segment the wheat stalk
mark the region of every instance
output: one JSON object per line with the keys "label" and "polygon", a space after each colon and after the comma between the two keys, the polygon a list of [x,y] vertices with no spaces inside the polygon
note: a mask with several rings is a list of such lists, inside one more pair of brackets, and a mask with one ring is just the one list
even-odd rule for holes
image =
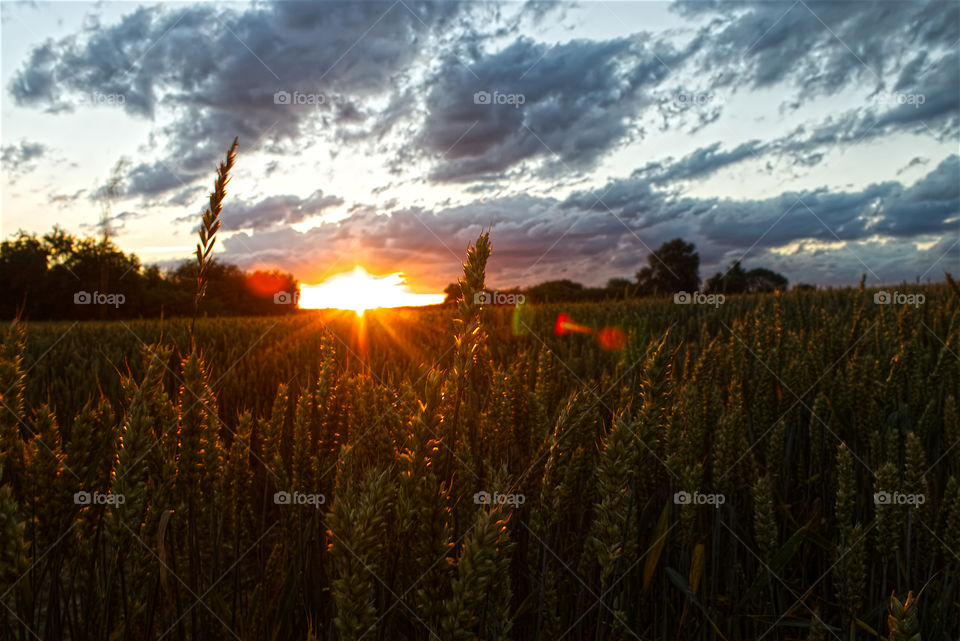
{"label": "wheat stalk", "polygon": [[208,282],[207,275],[207,270],[212,260],[210,256],[214,247],[217,233],[221,225],[220,216],[224,199],[226,195],[226,187],[229,181],[229,173],[235,164],[238,139],[236,137],[227,152],[225,161],[219,164],[213,190],[209,198],[209,205],[203,212],[199,235],[200,241],[197,245],[195,254],[197,261],[196,294],[194,301],[194,315],[191,324],[191,338],[194,334],[194,324],[199,312],[200,303],[205,294]]}
{"label": "wheat stalk", "polygon": [[759,476],[752,489],[754,512],[754,527],[756,540],[764,560],[768,563],[772,560],[779,539],[772,485],[768,475]]}
{"label": "wheat stalk", "polygon": [[917,606],[917,601],[911,590],[903,602],[897,599],[894,594],[891,594],[889,606],[888,625],[890,632],[890,641],[921,641],[920,624]]}

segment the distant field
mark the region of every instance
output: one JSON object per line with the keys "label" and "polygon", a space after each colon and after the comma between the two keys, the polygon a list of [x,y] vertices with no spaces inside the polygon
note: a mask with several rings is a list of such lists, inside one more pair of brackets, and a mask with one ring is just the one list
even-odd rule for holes
{"label": "distant field", "polygon": [[[955,641],[960,630],[960,427],[960,304],[950,285],[897,288],[901,295],[922,294],[924,302],[877,304],[872,291],[843,290],[729,297],[719,307],[662,300],[491,309],[469,304],[416,310],[316,311],[277,318],[199,319],[193,353],[187,320],[23,324],[4,331],[0,368],[0,463],[4,485],[0,498],[0,639],[28,638],[24,624],[48,639],[223,639],[341,639],[875,639],[886,634],[889,597],[924,590],[917,605],[924,641]],[[554,331],[560,313],[588,329],[617,328],[627,337],[622,349],[604,349],[595,333]]]}

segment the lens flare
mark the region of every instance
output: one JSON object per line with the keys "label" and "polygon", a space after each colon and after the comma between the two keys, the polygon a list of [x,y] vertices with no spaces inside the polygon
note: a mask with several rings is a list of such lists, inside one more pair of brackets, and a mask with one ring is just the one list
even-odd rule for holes
{"label": "lens flare", "polygon": [[534,312],[533,308],[528,306],[524,303],[518,303],[513,310],[511,320],[511,325],[513,334],[518,336],[527,334],[531,325],[534,321]]}
{"label": "lens flare", "polygon": [[596,335],[598,343],[601,348],[610,351],[616,351],[622,349],[626,344],[626,335],[620,328],[612,327],[607,327],[597,330],[573,321],[567,314],[562,313],[558,315],[554,328],[557,335],[562,335],[570,333],[583,333]]}
{"label": "lens flare", "polygon": [[583,333],[595,333],[595,330],[575,322],[566,314],[559,314],[555,326],[555,333],[558,335],[574,332]]}
{"label": "lens flare", "polygon": [[626,343],[626,335],[621,329],[614,327],[607,327],[600,330],[597,335],[599,345],[604,349],[610,351],[616,351],[622,349]]}

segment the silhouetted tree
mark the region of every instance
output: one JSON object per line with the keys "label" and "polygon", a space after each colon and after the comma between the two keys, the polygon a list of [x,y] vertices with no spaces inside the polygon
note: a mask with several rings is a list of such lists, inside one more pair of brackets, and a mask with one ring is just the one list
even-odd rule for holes
{"label": "silhouetted tree", "polygon": [[747,285],[748,291],[752,293],[769,293],[780,290],[781,291],[786,290],[788,285],[788,279],[781,274],[765,268],[754,268],[746,272]]}
{"label": "silhouetted tree", "polygon": [[608,280],[605,289],[605,298],[622,299],[631,297],[636,294],[637,283],[625,278],[612,278]]}
{"label": "silhouetted tree", "polygon": [[[294,293],[298,288],[298,283],[291,275],[276,271],[247,273],[235,265],[212,259],[206,267],[207,286],[201,315],[211,315],[274,314],[289,311],[295,307],[291,304],[275,304],[274,294],[281,292]],[[183,262],[170,273],[169,279],[177,285],[177,297],[170,301],[176,305],[177,314],[185,314],[192,303],[198,268],[195,260]]]}
{"label": "silhouetted tree", "polygon": [[786,289],[788,285],[788,279],[781,274],[765,268],[755,268],[748,271],[744,271],[739,261],[734,261],[726,272],[717,274],[708,280],[706,288],[707,293],[737,294],[744,293],[767,293]]}
{"label": "silhouetted tree", "polygon": [[3,294],[0,303],[0,311],[5,319],[14,317],[21,308],[25,316],[32,315],[42,308],[48,295],[48,267],[49,249],[35,237],[20,231],[14,239],[0,243],[0,279]]}
{"label": "silhouetted tree", "polygon": [[450,283],[444,290],[445,298],[443,302],[444,304],[456,302],[461,297],[462,293],[459,283]]}
{"label": "silhouetted tree", "polygon": [[[196,266],[193,261],[186,261],[165,275],[155,266],[143,267],[136,255],[123,253],[109,238],[75,237],[56,227],[41,238],[21,231],[13,238],[0,243],[0,318],[12,318],[18,314],[29,319],[83,319],[189,315],[192,311]],[[282,314],[295,311],[296,305],[274,303],[274,292],[297,292],[298,284],[292,275],[280,272],[246,272],[234,265],[214,261],[210,267],[212,274],[205,313],[212,315]],[[122,294],[124,302],[116,306],[77,302],[93,295],[105,296]]]}
{"label": "silhouetted tree", "polygon": [[585,286],[567,279],[544,282],[529,288],[528,292],[533,302],[541,303],[582,300]]}
{"label": "silhouetted tree", "polygon": [[647,257],[648,265],[636,273],[638,294],[643,295],[661,295],[684,291],[696,291],[699,287],[699,256],[695,251],[695,245],[677,238],[663,244]]}
{"label": "silhouetted tree", "polygon": [[707,281],[706,292],[710,294],[737,294],[746,293],[748,289],[747,274],[742,268],[739,261],[734,261],[725,273],[717,273]]}

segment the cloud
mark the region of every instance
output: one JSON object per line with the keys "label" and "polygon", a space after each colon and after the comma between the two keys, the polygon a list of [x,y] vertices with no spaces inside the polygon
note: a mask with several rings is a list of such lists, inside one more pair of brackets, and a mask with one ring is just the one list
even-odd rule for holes
{"label": "cloud", "polygon": [[[702,177],[751,153],[786,152],[802,165],[818,163],[826,147],[864,141],[901,129],[921,131],[946,140],[958,131],[958,6],[937,1],[875,4],[800,2],[786,9],[778,3],[743,4],[697,0],[673,5],[679,20],[710,20],[680,46],[678,38],[640,33],[627,37],[546,44],[516,34],[522,21],[543,22],[551,11],[544,3],[526,3],[512,22],[503,27],[502,7],[448,2],[393,3],[377,1],[354,3],[277,2],[237,10],[215,5],[137,8],[109,26],[90,20],[80,33],[34,46],[7,86],[16,103],[64,113],[82,108],[114,108],[156,123],[149,143],[160,155],[131,167],[126,195],[151,198],[186,189],[205,177],[234,136],[240,136],[242,150],[294,156],[322,138],[346,145],[372,140],[395,174],[424,157],[429,161],[428,179],[440,182],[495,181],[526,174],[549,177],[590,170],[617,148],[643,135],[643,118],[660,111],[667,127],[694,115],[694,133],[720,118],[723,101],[704,110],[692,103],[663,105],[667,83],[683,85],[691,78],[707,80],[709,94],[728,95],[783,83],[796,89],[795,105],[817,96],[833,96],[857,81],[876,91],[869,108],[848,109],[820,124],[796,126],[791,140],[746,143],[730,150],[707,147],[667,172],[649,174],[660,183]],[[923,95],[922,104],[896,102],[902,96]],[[491,105],[473,102],[482,91],[490,95]],[[110,107],[95,96],[115,97]]]}
{"label": "cloud", "polygon": [[919,63],[913,68],[913,63],[906,66],[892,92],[880,93],[891,107],[879,115],[877,126],[884,128],[894,126],[914,127],[921,131],[930,124],[934,126],[940,124],[944,127],[946,135],[956,137],[960,115],[960,81],[957,70],[960,65],[960,51],[954,49],[928,65],[925,53],[916,57],[915,62]]}
{"label": "cloud", "polygon": [[887,235],[902,237],[910,237],[921,234],[956,235],[960,219],[960,158],[955,154],[940,163],[933,171],[907,189],[893,189],[889,197],[881,203],[882,216],[870,230]]}
{"label": "cloud", "polygon": [[642,168],[634,171],[634,175],[646,178],[657,185],[680,180],[687,180],[706,177],[722,168],[756,156],[769,148],[757,140],[752,140],[741,144],[730,150],[720,150],[720,142],[698,149],[676,162],[671,157],[664,161],[649,164]]}
{"label": "cloud", "polygon": [[111,215],[98,223],[83,223],[79,226],[86,231],[96,231],[102,233],[105,222],[110,234],[116,234],[125,230],[127,221],[145,217],[143,213],[131,211],[124,211],[120,213]]}
{"label": "cloud", "polygon": [[64,209],[69,207],[76,203],[87,190],[85,189],[80,189],[71,194],[51,194],[48,198],[48,203],[56,206],[60,209]]}
{"label": "cloud", "polygon": [[784,106],[792,112],[809,100],[832,99],[851,88],[872,87],[864,102],[851,108],[849,98],[837,103],[841,111],[817,125],[799,125],[781,141],[769,141],[765,149],[791,153],[802,162],[810,150],[864,142],[901,131],[930,135],[941,141],[955,139],[960,131],[960,78],[957,74],[960,57],[955,45],[960,38],[960,5],[933,0],[898,3],[873,3],[797,2],[785,9],[782,3],[738,3],[696,0],[681,0],[672,6],[679,15],[689,18],[713,18],[696,39],[697,49],[690,59],[698,74],[706,78],[711,91],[731,95],[776,87],[795,90]]}
{"label": "cloud", "polygon": [[524,162],[543,161],[546,172],[591,168],[599,159],[635,134],[634,125],[642,109],[653,102],[649,91],[668,75],[671,64],[679,64],[688,52],[676,51],[644,34],[633,37],[604,41],[577,40],[550,46],[522,37],[496,53],[481,54],[467,66],[458,60],[445,60],[426,99],[427,109],[416,143],[436,162],[430,177],[437,181],[460,181],[495,178]]}
{"label": "cloud", "polygon": [[916,156],[911,159],[906,165],[897,171],[897,176],[915,167],[919,166],[923,166],[929,163],[929,159],[924,157]]}
{"label": "cloud", "polygon": [[[520,38],[497,52],[480,55],[467,66],[459,60],[445,60],[427,97],[427,112],[414,146],[435,161],[429,178],[438,181],[490,181],[512,176],[511,171],[545,176],[587,170],[622,144],[640,135],[642,118],[655,107],[664,118],[666,129],[695,116],[691,134],[716,121],[733,93],[780,84],[792,85],[801,93],[795,105],[814,97],[831,96],[858,82],[874,88],[869,100],[860,106],[846,101],[841,111],[819,123],[801,124],[781,139],[750,141],[722,151],[716,142],[669,166],[649,164],[644,174],[659,184],[704,177],[724,166],[769,153],[790,155],[794,165],[814,166],[822,161],[829,147],[859,143],[904,130],[945,139],[955,138],[960,130],[960,88],[958,84],[957,9],[937,2],[885,4],[883,9],[818,3],[798,4],[786,12],[776,3],[749,4],[746,10],[699,2],[678,4],[679,14],[691,17],[713,12],[722,16],[678,50],[647,34],[607,41],[578,40],[551,46]],[[662,100],[669,79],[682,82],[690,71],[688,61],[708,78],[708,87],[700,92],[677,88],[667,92],[676,99]],[[926,22],[933,19],[953,24],[934,28]],[[854,52],[843,41],[846,37],[858,44]],[[476,104],[475,98],[488,99],[491,104]],[[834,25],[835,37],[821,20]],[[916,54],[918,45],[931,48]],[[875,13],[881,13],[879,30]]]}
{"label": "cloud", "polygon": [[666,221],[681,222],[687,234],[697,236],[710,245],[719,248],[747,248],[759,243],[775,247],[802,239],[811,239],[823,242],[862,240],[877,234],[906,238],[921,234],[941,234],[956,233],[955,219],[960,211],[957,177],[960,173],[957,155],[950,155],[924,178],[908,189],[896,181],[874,183],[857,192],[834,192],[824,189],[788,192],[764,200],[752,200],[672,198],[652,190],[649,183],[635,176],[628,179],[617,179],[600,188],[575,193],[563,204],[567,207],[589,208],[595,211],[609,210],[644,229]]}
{"label": "cloud", "polygon": [[[834,192],[823,189],[784,194],[766,199],[743,201],[676,197],[651,188],[650,183],[635,176],[613,181],[597,189],[580,191],[563,200],[523,195],[481,200],[436,210],[408,208],[385,214],[368,207],[356,207],[348,218],[300,232],[284,227],[238,234],[225,240],[226,258],[250,265],[274,265],[291,271],[310,284],[359,263],[376,272],[404,271],[415,282],[439,290],[457,278],[465,248],[488,226],[493,228],[494,253],[488,268],[488,282],[495,286],[528,285],[554,278],[566,278],[598,285],[615,276],[631,276],[644,262],[649,251],[678,236],[695,243],[702,258],[701,275],[705,277],[725,267],[731,260],[743,258],[748,266],[764,266],[783,271],[793,282],[810,281],[829,284],[854,284],[864,271],[888,283],[937,274],[932,267],[956,265],[956,221],[960,207],[957,190],[958,156],[952,155],[909,189],[898,182],[877,183],[855,192]],[[917,242],[938,241],[918,251]]]}
{"label": "cloud", "polygon": [[33,161],[42,157],[50,150],[41,143],[22,140],[19,143],[1,146],[0,151],[0,160],[5,171],[9,173],[12,179],[23,175],[35,169],[37,165]]}
{"label": "cloud", "polygon": [[280,224],[289,224],[301,222],[330,208],[337,207],[345,202],[342,198],[331,195],[324,195],[323,190],[317,190],[305,199],[292,195],[269,196],[255,203],[241,203],[237,205],[225,205],[222,215],[222,227],[224,231],[247,229],[265,229]]}
{"label": "cloud", "polygon": [[[241,164],[263,152],[263,178],[278,179],[284,156],[311,155],[310,147],[329,142],[332,155],[369,146],[369,157],[397,175],[378,180],[386,199],[419,182],[462,183],[437,187],[440,198],[459,187],[464,204],[415,207],[401,201],[380,208],[316,191],[308,196],[275,195],[227,204],[223,216],[226,255],[240,261],[274,262],[308,280],[355,261],[382,271],[408,270],[421,283],[454,280],[465,248],[486,225],[493,225],[496,251],[490,273],[494,283],[530,283],[557,276],[580,280],[632,274],[653,247],[678,235],[696,242],[707,270],[742,254],[790,267],[792,280],[854,283],[865,262],[884,275],[912,277],[937,248],[950,261],[956,253],[932,241],[956,232],[958,159],[930,147],[911,149],[896,166],[923,151],[906,166],[928,174],[909,188],[885,175],[856,192],[808,187],[755,200],[685,197],[683,186],[752,159],[786,159],[787,170],[831,162],[831,151],[898,134],[920,135],[945,147],[960,133],[959,10],[955,3],[737,3],[703,0],[678,2],[673,23],[657,34],[539,42],[523,34],[521,24],[546,21],[556,3],[527,2],[513,22],[501,18],[505,5],[442,2],[392,3],[386,1],[346,3],[279,2],[232,8],[214,4],[136,8],[109,25],[90,19],[78,33],[34,46],[6,86],[17,105],[62,115],[109,107],[150,123],[149,154],[128,169],[123,196],[183,207],[202,203],[212,169],[236,134],[240,137]],[[761,100],[783,100],[777,133],[727,144],[720,120],[744,95]],[[709,136],[691,153],[649,161],[662,146],[630,146],[662,121],[662,129]],[[3,167],[30,169],[47,150],[37,142],[3,146]],[[347,217],[301,233],[289,227],[342,205]],[[609,160],[615,177],[598,189],[570,188]],[[530,185],[532,193],[558,193],[555,198],[516,193]],[[61,206],[76,197],[64,194],[50,200]],[[623,162],[636,170],[624,177]]]}
{"label": "cloud", "polygon": [[[348,122],[357,120],[358,110],[347,106],[334,113],[331,98],[344,94],[354,100],[376,99],[395,90],[396,76],[432,54],[426,44],[435,34],[458,28],[455,18],[470,7],[465,3],[421,2],[409,4],[371,1],[339,4],[334,12],[327,3],[281,2],[236,11],[207,4],[176,8],[139,8],[108,27],[94,21],[83,33],[35,46],[7,87],[18,105],[41,107],[54,112],[69,112],[93,93],[123,97],[113,104],[130,115],[162,122],[152,136],[164,153],[159,161],[139,163],[131,172],[127,194],[151,196],[180,189],[206,173],[235,135],[246,152],[263,148],[290,151],[325,116]],[[277,93],[323,95],[323,104],[276,104]]]}
{"label": "cloud", "polygon": [[860,143],[885,136],[897,131],[905,131],[935,138],[940,141],[955,140],[960,132],[960,78],[956,72],[960,63],[960,52],[955,50],[945,55],[928,69],[918,84],[892,91],[877,90],[866,107],[849,109],[810,127],[801,125],[780,140],[769,145],[792,152],[802,152],[812,149]]}
{"label": "cloud", "polygon": [[155,162],[153,163],[139,163],[131,169],[126,178],[123,189],[125,196],[140,196],[149,197],[161,195],[175,189],[187,190],[190,182],[194,181],[194,176],[188,175],[175,169],[165,162]]}
{"label": "cloud", "polygon": [[[704,29],[704,46],[698,58],[699,68],[715,79],[716,85],[734,88],[767,87],[783,82],[797,87],[800,100],[820,95],[834,95],[858,80],[880,85],[885,72],[900,67],[902,60],[915,56],[917,51],[950,50],[960,38],[960,8],[957,4],[928,0],[924,2],[838,3],[827,0],[810,0],[789,5],[764,2],[746,4],[714,0],[681,0],[672,6],[681,15],[688,17],[714,17]],[[914,71],[907,64],[905,78]]]}

